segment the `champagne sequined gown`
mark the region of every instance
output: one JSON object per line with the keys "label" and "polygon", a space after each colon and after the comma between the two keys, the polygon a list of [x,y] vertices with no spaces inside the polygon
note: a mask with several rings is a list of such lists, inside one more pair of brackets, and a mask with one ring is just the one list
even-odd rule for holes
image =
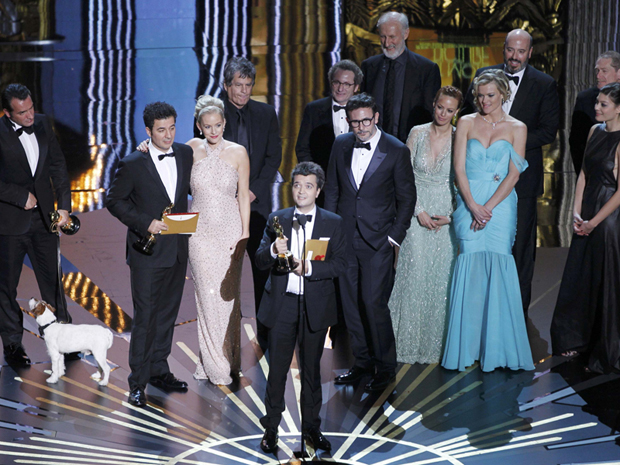
{"label": "champagne sequined gown", "polygon": [[227,142],[223,141],[212,151],[205,141],[207,156],[193,165],[190,181],[193,199],[192,210],[200,213],[196,233],[189,238],[189,260],[194,282],[197,312],[200,358],[194,375],[195,379],[209,379],[213,384],[226,385],[232,382],[231,373],[238,373],[240,366],[240,284],[242,260],[234,260],[232,256],[236,242],[243,232],[238,203],[236,198],[238,173],[236,169],[219,157]]}
{"label": "champagne sequined gown", "polygon": [[[455,238],[450,224],[443,226],[437,233],[424,227],[414,218],[400,249],[394,287],[389,304],[396,341],[397,361],[405,363],[436,363],[440,361],[447,323],[449,287],[456,257]],[[412,128],[407,141],[411,154],[416,183],[417,198],[415,214],[425,211],[431,216],[436,215],[448,216],[452,213],[454,196],[452,166],[452,137],[444,146],[435,160],[432,156],[430,142],[430,123]]]}

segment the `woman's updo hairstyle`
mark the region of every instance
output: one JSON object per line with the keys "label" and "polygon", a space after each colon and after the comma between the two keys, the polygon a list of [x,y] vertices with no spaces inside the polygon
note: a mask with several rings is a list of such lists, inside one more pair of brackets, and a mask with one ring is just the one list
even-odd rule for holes
{"label": "woman's updo hairstyle", "polygon": [[441,87],[437,92],[434,98],[433,103],[433,107],[442,95],[453,98],[457,101],[457,112],[459,111],[463,103],[463,95],[461,91],[457,88],[448,84],[447,86]]}
{"label": "woman's updo hairstyle", "polygon": [[224,105],[223,101],[215,97],[208,95],[202,95],[197,99],[195,109],[194,116],[200,124],[200,119],[204,114],[219,113],[223,120],[225,119],[224,109]]}

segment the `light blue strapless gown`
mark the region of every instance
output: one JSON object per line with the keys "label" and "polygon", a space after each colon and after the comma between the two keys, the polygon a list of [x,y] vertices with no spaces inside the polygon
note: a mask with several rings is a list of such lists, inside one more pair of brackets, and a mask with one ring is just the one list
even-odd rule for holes
{"label": "light blue strapless gown", "polygon": [[[514,189],[493,211],[493,216],[482,231],[471,231],[472,215],[461,197],[457,195],[457,208],[453,215],[453,223],[459,246],[459,254],[455,267],[451,288],[449,325],[442,364],[445,368],[464,370],[479,359],[482,371],[491,371],[499,367],[530,370],[534,369],[531,351],[527,335],[516,266],[511,251],[516,231],[517,197]],[[495,192],[508,173],[511,160],[521,173],[527,168],[527,162],[516,153],[512,145],[505,140],[497,140],[486,149],[476,138],[467,141],[466,170],[472,196],[477,203],[483,205]]]}

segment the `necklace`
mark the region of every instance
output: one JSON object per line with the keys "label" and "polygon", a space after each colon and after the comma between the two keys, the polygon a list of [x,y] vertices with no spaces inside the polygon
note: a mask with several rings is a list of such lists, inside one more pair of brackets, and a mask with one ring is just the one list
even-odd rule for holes
{"label": "necklace", "polygon": [[488,120],[480,113],[479,113],[483,120],[488,123],[492,125],[492,130],[494,130],[497,124],[501,122],[505,119],[506,115],[505,111],[503,114],[503,115],[498,121],[494,122]]}

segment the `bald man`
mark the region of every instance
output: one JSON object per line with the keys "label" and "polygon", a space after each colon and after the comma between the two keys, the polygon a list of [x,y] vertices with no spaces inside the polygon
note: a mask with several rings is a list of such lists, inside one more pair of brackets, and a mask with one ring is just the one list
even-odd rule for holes
{"label": "bald man", "polygon": [[[543,167],[542,146],[552,143],[555,139],[559,125],[560,109],[556,82],[552,77],[532,67],[528,62],[533,50],[533,40],[530,34],[521,29],[514,29],[507,35],[503,49],[504,63],[476,70],[476,76],[488,69],[502,69],[510,80],[511,98],[501,105],[505,112],[527,125],[526,157],[529,167],[521,174],[516,187],[518,198],[517,231],[513,252],[519,276],[524,312],[527,317],[531,296],[531,288],[536,250],[537,204],[537,197],[543,193]],[[471,85],[466,95],[463,114],[475,112]]]}

